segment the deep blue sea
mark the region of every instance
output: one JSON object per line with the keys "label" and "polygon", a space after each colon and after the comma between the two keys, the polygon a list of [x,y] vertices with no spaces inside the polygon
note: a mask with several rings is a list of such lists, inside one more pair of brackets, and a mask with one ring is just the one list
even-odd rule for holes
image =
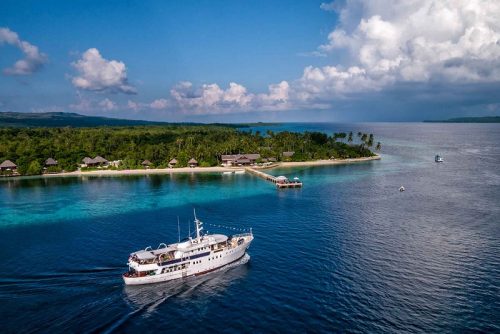
{"label": "deep blue sea", "polygon": [[[347,131],[373,133],[382,144],[382,160],[349,165],[273,170],[274,175],[299,176],[305,184],[302,189],[276,190],[272,184],[250,175],[222,175],[218,174],[157,176],[36,178],[0,180],[0,331],[4,333],[109,332],[141,333],[152,332],[298,332],[415,333],[500,332],[500,124],[373,123],[369,124],[283,124],[259,129],[338,132]],[[249,251],[250,261],[226,270],[187,280],[137,287],[125,287],[121,279],[130,252],[149,246],[178,241],[177,216],[181,217],[181,234],[186,235],[194,206],[204,222],[238,228],[253,228],[255,239]],[[439,164],[434,162],[434,154],[441,154],[446,162]],[[207,226],[210,232],[232,232]],[[406,192],[397,191],[402,184]]]}

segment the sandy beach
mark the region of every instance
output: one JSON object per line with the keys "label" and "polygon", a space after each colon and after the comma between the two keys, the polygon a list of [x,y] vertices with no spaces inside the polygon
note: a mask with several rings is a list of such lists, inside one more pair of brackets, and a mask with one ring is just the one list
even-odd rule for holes
{"label": "sandy beach", "polygon": [[[44,174],[43,177],[79,176],[110,176],[133,175],[175,174],[184,173],[212,173],[235,172],[245,172],[245,167],[218,167],[198,167],[192,168],[188,167],[159,169],[145,169],[123,170],[106,170],[106,169],[90,171],[78,171],[55,174]],[[300,162],[282,162],[274,164],[270,166],[262,167],[251,167],[257,169],[265,169],[284,168],[299,167],[316,166],[331,165],[355,163],[381,159],[380,154],[373,157],[368,157],[351,159],[333,160],[320,160]]]}
{"label": "sandy beach", "polygon": [[181,168],[151,169],[118,170],[105,170],[107,169],[88,171],[78,171],[54,174],[43,174],[44,177],[72,176],[108,176],[131,175],[142,175],[165,174],[193,173],[212,173],[233,172],[240,171],[244,172],[243,168],[215,167],[197,167],[193,168],[187,167],[183,167]]}
{"label": "sandy beach", "polygon": [[323,160],[308,161],[302,162],[282,162],[278,164],[275,168],[301,167],[310,166],[334,165],[341,164],[345,164],[361,162],[368,161],[377,160],[381,159],[380,155],[375,155],[377,156],[360,158],[348,159]]}

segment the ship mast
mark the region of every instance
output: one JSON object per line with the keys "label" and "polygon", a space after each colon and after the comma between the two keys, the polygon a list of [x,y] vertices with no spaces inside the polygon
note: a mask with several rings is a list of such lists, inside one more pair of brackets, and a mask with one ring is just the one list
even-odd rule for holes
{"label": "ship mast", "polygon": [[198,243],[201,239],[201,232],[203,229],[202,225],[204,224],[199,220],[197,219],[196,214],[195,208],[194,210],[193,208],[196,227],[196,231],[197,239]]}

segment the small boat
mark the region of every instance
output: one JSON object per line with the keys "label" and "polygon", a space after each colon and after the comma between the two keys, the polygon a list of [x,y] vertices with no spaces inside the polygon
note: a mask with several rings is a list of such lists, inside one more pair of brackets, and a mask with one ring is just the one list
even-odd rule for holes
{"label": "small boat", "polygon": [[435,162],[440,163],[440,162],[444,162],[443,158],[439,155],[436,155],[435,158]]}
{"label": "small boat", "polygon": [[129,285],[137,285],[161,282],[184,278],[190,276],[196,276],[220,269],[230,264],[235,263],[243,258],[253,239],[253,234],[251,228],[249,233],[245,233],[228,236],[221,234],[202,234],[203,224],[195,215],[196,237],[168,245],[163,243],[155,250],[150,247],[131,253],[128,260],[129,270],[123,276],[124,284]]}
{"label": "small boat", "polygon": [[230,171],[226,171],[221,173],[224,175],[230,175],[234,173],[235,172]]}
{"label": "small boat", "polygon": [[404,192],[405,190],[405,189],[402,185],[399,189],[400,192]]}
{"label": "small boat", "polygon": [[237,170],[236,169],[235,174],[243,174],[246,172],[243,170]]}
{"label": "small boat", "polygon": [[293,180],[297,181],[301,180],[297,177],[294,177]]}

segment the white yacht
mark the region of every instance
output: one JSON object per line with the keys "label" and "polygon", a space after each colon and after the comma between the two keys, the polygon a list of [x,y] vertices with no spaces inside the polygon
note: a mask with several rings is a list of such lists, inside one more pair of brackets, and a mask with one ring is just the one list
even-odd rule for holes
{"label": "white yacht", "polygon": [[444,160],[440,155],[436,155],[435,158],[435,162],[441,163],[439,162],[444,162]]}
{"label": "white yacht", "polygon": [[122,276],[126,285],[137,285],[161,282],[207,273],[222,268],[243,258],[253,239],[253,232],[246,233],[229,236],[218,234],[202,234],[203,224],[195,215],[196,238],[189,238],[185,241],[168,245],[162,243],[155,251],[150,247],[130,254],[128,261],[129,271]]}

